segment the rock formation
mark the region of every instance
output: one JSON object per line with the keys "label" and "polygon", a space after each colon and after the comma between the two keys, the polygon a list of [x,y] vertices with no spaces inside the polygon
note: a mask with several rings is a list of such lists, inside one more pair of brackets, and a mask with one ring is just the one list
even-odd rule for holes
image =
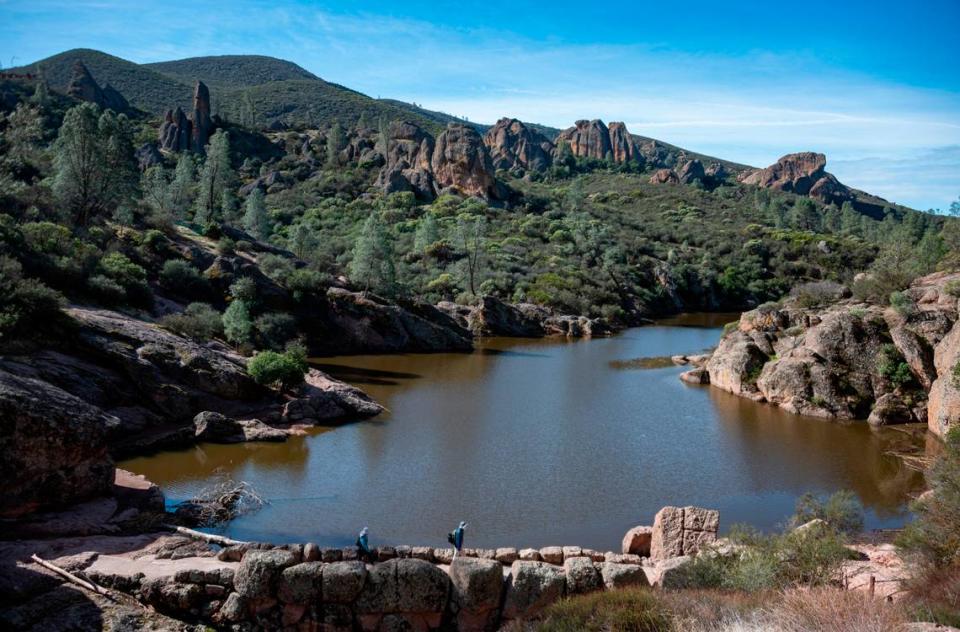
{"label": "rock formation", "polygon": [[677,184],[680,182],[678,174],[673,169],[665,168],[660,168],[648,179],[651,184]]}
{"label": "rock formation", "polygon": [[[779,306],[766,306],[743,314],[736,328],[725,335],[705,366],[711,385],[745,397],[778,405],[792,412],[821,417],[866,418],[875,425],[911,422],[927,423],[931,432],[941,436],[960,419],[960,385],[953,374],[960,357],[960,326],[958,322],[958,299],[948,291],[948,283],[960,281],[960,273],[938,273],[916,279],[904,293],[913,306],[902,314],[891,307],[871,305],[848,298],[834,298],[825,307],[805,308],[790,300]],[[893,381],[891,374],[901,365],[910,379]]]}
{"label": "rock formation", "polygon": [[690,184],[698,180],[703,182],[705,178],[705,172],[702,163],[698,160],[694,159],[686,161],[676,173],[680,183],[685,184]]}
{"label": "rock formation", "polygon": [[517,169],[542,171],[551,165],[554,145],[543,135],[516,119],[501,118],[495,125],[488,129],[483,138],[484,142],[490,153],[494,169],[513,170]]}
{"label": "rock formation", "polygon": [[620,163],[631,161],[642,163],[643,159],[638,150],[628,130],[623,122],[611,122],[608,128],[612,157],[615,162]]}
{"label": "rock formation", "polygon": [[813,197],[825,203],[840,203],[853,197],[852,193],[833,176],[825,171],[826,159],[824,154],[809,152],[803,152],[783,156],[772,166],[742,173],[738,180],[744,183]]}
{"label": "rock formation", "polygon": [[449,191],[466,196],[474,196],[489,199],[502,199],[506,196],[504,188],[495,178],[492,161],[480,135],[474,127],[457,123],[450,123],[437,139],[431,160],[432,171],[438,194]]}
{"label": "rock formation", "polygon": [[158,140],[161,149],[172,152],[191,151],[204,154],[206,145],[215,128],[210,114],[211,110],[209,90],[203,82],[197,81],[194,92],[192,113],[189,118],[179,106],[174,110],[167,110],[164,116],[164,120],[159,129]]}
{"label": "rock formation", "polygon": [[432,200],[435,196],[435,190],[431,162],[435,145],[433,137],[414,123],[394,120],[389,127],[389,138],[385,163],[379,174],[376,184],[386,193],[405,191],[411,191],[423,200]]}
{"label": "rock formation", "polygon": [[610,133],[606,125],[600,119],[576,121],[574,126],[561,132],[555,141],[558,148],[563,144],[568,147],[574,156],[602,160],[613,156],[610,138]]}
{"label": "rock formation", "polygon": [[690,506],[681,508],[668,506],[661,509],[655,517],[650,544],[650,555],[653,560],[664,560],[675,557],[696,555],[702,548],[716,540],[719,523],[719,511]]}
{"label": "rock formation", "polygon": [[103,109],[110,109],[120,113],[129,111],[130,107],[128,102],[118,91],[108,84],[102,88],[97,83],[83,62],[78,60],[73,66],[71,79],[67,87],[67,94],[77,99],[94,103]]}
{"label": "rock formation", "polygon": [[477,305],[469,306],[446,302],[438,303],[437,308],[455,320],[460,326],[478,336],[539,337],[547,335],[556,335],[570,337],[587,337],[607,335],[612,332],[610,326],[600,318],[594,319],[583,316],[557,315],[548,308],[530,303],[508,304],[493,296],[484,296]]}

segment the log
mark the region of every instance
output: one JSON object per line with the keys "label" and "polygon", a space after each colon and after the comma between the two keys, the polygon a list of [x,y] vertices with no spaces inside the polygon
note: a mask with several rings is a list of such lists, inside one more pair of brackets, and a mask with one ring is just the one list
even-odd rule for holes
{"label": "log", "polygon": [[222,546],[233,546],[249,544],[251,542],[236,540],[221,536],[205,533],[184,527],[173,525],[163,525],[164,527],[172,530],[178,533],[197,539]]}
{"label": "log", "polygon": [[85,589],[112,599],[115,599],[110,591],[88,580],[79,577],[68,571],[40,558],[35,553],[30,557],[34,562],[47,569],[59,575],[68,581]]}

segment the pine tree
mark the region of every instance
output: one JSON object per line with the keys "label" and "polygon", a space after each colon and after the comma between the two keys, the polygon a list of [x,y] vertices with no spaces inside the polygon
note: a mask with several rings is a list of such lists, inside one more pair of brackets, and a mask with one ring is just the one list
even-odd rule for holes
{"label": "pine tree", "polygon": [[196,160],[191,152],[181,152],[169,188],[169,207],[175,219],[182,220],[186,218],[187,213],[193,202],[195,192]]}
{"label": "pine tree", "polygon": [[195,206],[194,221],[199,224],[205,224],[216,220],[223,203],[224,191],[234,187],[236,177],[230,162],[230,156],[229,133],[223,130],[218,130],[211,138],[207,148],[207,154],[200,177],[199,192]]}
{"label": "pine tree", "polygon": [[227,340],[238,346],[246,343],[251,340],[253,332],[253,322],[251,317],[249,305],[243,299],[234,299],[227,308],[222,317],[222,322],[224,330],[224,334]]}
{"label": "pine tree", "polygon": [[294,253],[299,258],[304,258],[312,243],[312,236],[308,227],[302,223],[298,223],[293,229],[290,235],[289,242],[289,246]]}
{"label": "pine tree", "polygon": [[168,172],[160,164],[147,168],[141,178],[141,185],[144,203],[149,207],[154,223],[158,225],[170,225],[173,220],[173,213],[171,209],[171,185],[168,179]]}
{"label": "pine tree", "polygon": [[486,221],[484,217],[462,216],[458,220],[458,235],[461,247],[465,255],[462,264],[464,268],[467,284],[472,295],[477,296],[477,291],[486,262]]}
{"label": "pine tree", "polygon": [[426,211],[418,223],[415,235],[414,246],[415,251],[421,254],[431,245],[439,240],[439,231],[434,212]]}
{"label": "pine tree", "polygon": [[372,213],[367,219],[355,244],[349,270],[352,279],[368,290],[372,289],[388,295],[395,291],[396,281],[396,272],[393,248],[379,213]]}
{"label": "pine tree", "polygon": [[327,137],[326,150],[326,159],[327,165],[333,167],[339,165],[339,153],[342,147],[342,130],[339,123],[334,123],[329,132]]}
{"label": "pine tree", "polygon": [[246,199],[243,223],[245,230],[251,234],[259,240],[266,240],[270,234],[270,225],[264,201],[264,193],[259,187],[255,187]]}
{"label": "pine tree", "polygon": [[139,176],[128,123],[124,115],[117,116],[111,110],[100,114],[97,106],[91,103],[84,103],[70,109],[66,114],[54,146],[54,192],[61,204],[71,213],[73,221],[78,225],[86,225],[93,217],[113,210],[120,204],[129,203],[136,193]]}
{"label": "pine tree", "polygon": [[378,120],[378,131],[377,150],[385,159],[388,155],[389,145],[389,126],[385,118],[381,116]]}
{"label": "pine tree", "polygon": [[818,231],[821,227],[821,217],[817,210],[816,206],[812,200],[805,198],[797,200],[794,204],[792,214],[792,223],[794,228],[798,230],[803,230]]}

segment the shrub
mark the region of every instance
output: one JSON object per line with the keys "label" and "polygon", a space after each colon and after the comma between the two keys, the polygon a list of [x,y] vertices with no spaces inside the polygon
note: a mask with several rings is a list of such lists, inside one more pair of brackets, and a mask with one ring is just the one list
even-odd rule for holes
{"label": "shrub", "polygon": [[916,307],[912,299],[901,291],[896,291],[890,294],[890,304],[898,314],[905,317],[910,315],[915,312]]}
{"label": "shrub", "polygon": [[222,315],[207,303],[190,303],[182,314],[172,314],[165,317],[161,320],[161,325],[173,332],[180,334],[201,342],[210,340],[223,334]]}
{"label": "shrub", "polygon": [[227,256],[235,254],[236,250],[236,242],[232,239],[223,235],[218,241],[217,246],[217,251],[219,255]]}
{"label": "shrub", "polygon": [[87,287],[90,292],[97,300],[110,305],[122,303],[126,301],[127,295],[125,289],[118,283],[112,279],[104,275],[94,275],[87,280]]}
{"label": "shrub", "polygon": [[209,295],[210,291],[209,283],[194,266],[185,260],[177,259],[172,259],[165,262],[160,273],[160,282],[162,286],[179,295],[192,298],[203,298]]}
{"label": "shrub", "polygon": [[555,632],[604,631],[609,630],[639,632],[658,632],[671,629],[671,618],[669,612],[660,602],[657,595],[649,590],[639,589],[630,589],[605,592],[597,592],[565,599],[548,606],[542,613],[542,619],[537,628],[543,632]]}
{"label": "shrub", "polygon": [[960,280],[951,280],[944,285],[944,291],[949,295],[956,298],[960,298]]}
{"label": "shrub", "polygon": [[[107,278],[114,282],[113,287],[120,286],[122,296],[120,300],[126,300],[133,304],[142,305],[149,305],[152,300],[152,294],[146,282],[146,270],[132,261],[124,254],[117,252],[106,254],[99,262],[99,269],[102,276]],[[105,289],[110,285],[99,280],[90,286]],[[109,291],[114,291],[112,286]]]}
{"label": "shrub", "polygon": [[960,360],[952,367],[952,383],[956,388],[960,389]]}
{"label": "shrub", "polygon": [[809,308],[827,305],[831,304],[842,298],[847,291],[842,285],[831,281],[818,281],[803,284],[796,287],[790,294],[796,298],[797,303],[800,307]]}
{"label": "shrub", "polygon": [[280,285],[285,286],[288,278],[295,271],[295,266],[291,260],[282,256],[269,253],[265,253],[257,256],[257,263],[261,271],[269,278]]}
{"label": "shrub", "polygon": [[259,316],[255,321],[254,325],[262,347],[275,350],[282,349],[286,343],[296,336],[296,322],[295,318],[285,313],[270,312]]}
{"label": "shrub", "polygon": [[861,531],[863,527],[863,508],[853,492],[846,490],[841,490],[834,493],[825,499],[808,492],[802,495],[797,501],[794,514],[789,521],[792,528],[802,525],[816,519],[823,520],[832,528],[841,533],[851,534]]}
{"label": "shrub", "polygon": [[257,383],[276,387],[282,390],[286,390],[303,382],[306,366],[305,358],[295,352],[278,353],[273,351],[262,351],[248,361],[248,372]]}
{"label": "shrub", "polygon": [[849,591],[832,588],[820,588],[811,590],[785,592],[762,617],[763,626],[757,629],[776,630],[780,632],[837,631],[864,632],[900,632],[909,621],[901,605],[888,603],[884,600],[874,598],[862,591]]}
{"label": "shrub", "polygon": [[286,279],[286,287],[291,292],[294,299],[299,302],[303,302],[313,295],[322,294],[324,290],[324,286],[330,282],[330,278],[315,270],[307,268],[302,268],[293,271]]}
{"label": "shrub", "polygon": [[39,281],[23,278],[21,264],[16,260],[7,256],[0,256],[0,340],[29,331],[39,331],[45,323],[59,318],[64,300],[62,296]]}
{"label": "shrub", "polygon": [[235,281],[230,287],[230,294],[235,300],[245,302],[248,307],[254,305],[256,301],[257,289],[255,281],[248,277],[241,277]]}
{"label": "shrub", "polygon": [[881,376],[886,378],[897,388],[908,384],[913,380],[913,375],[908,364],[904,360],[896,346],[888,343],[882,346],[878,354],[877,367],[877,371]]}

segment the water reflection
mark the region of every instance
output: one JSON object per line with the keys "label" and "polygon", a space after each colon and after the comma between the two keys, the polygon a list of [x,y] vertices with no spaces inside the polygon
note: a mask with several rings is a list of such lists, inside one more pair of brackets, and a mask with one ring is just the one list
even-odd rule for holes
{"label": "water reflection", "polygon": [[887,453],[917,440],[894,430],[872,431],[863,423],[841,424],[799,417],[709,388],[690,386],[676,379],[684,367],[666,366],[638,371],[616,370],[617,363],[635,358],[699,352],[719,339],[718,323],[733,319],[724,315],[634,329],[614,338],[584,341],[490,339],[473,354],[358,356],[322,359],[318,367],[361,386],[390,409],[376,419],[333,429],[318,429],[282,444],[209,445],[132,460],[122,465],[160,483],[174,499],[189,496],[218,468],[249,482],[274,503],[260,513],[237,520],[227,528],[234,537],[349,544],[360,526],[369,525],[377,541],[443,546],[445,533],[462,518],[472,523],[471,544],[530,546],[571,543],[605,549],[616,548],[625,529],[649,521],[664,504],[699,504],[720,508],[724,526],[743,521],[768,529],[784,520],[800,493],[851,488],[868,508],[868,526],[891,526],[903,521],[906,500],[921,487],[921,476]]}

